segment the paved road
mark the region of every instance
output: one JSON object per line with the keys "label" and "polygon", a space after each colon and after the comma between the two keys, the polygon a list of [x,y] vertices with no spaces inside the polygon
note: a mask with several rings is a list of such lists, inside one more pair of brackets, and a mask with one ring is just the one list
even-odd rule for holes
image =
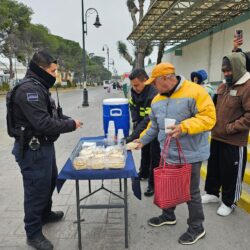
{"label": "paved road", "polygon": [[[23,192],[21,176],[18,168],[11,154],[13,140],[6,135],[5,114],[5,105],[4,98],[0,98],[0,204],[0,250],[29,250],[25,243],[25,233],[23,227]],[[153,205],[153,198],[144,198],[141,202],[133,196],[129,183],[129,241],[131,250],[157,250],[166,249],[173,250],[192,249],[186,246],[181,246],[177,241],[178,237],[186,230],[187,208],[185,204],[178,207],[176,213],[178,222],[176,226],[166,226],[159,228],[152,228],[147,225],[147,219],[160,213],[159,209]],[[89,93],[90,108],[81,108],[82,96],[82,90],[76,90],[60,94],[61,102],[65,113],[84,122],[84,127],[73,133],[62,135],[56,143],[58,168],[61,168],[80,137],[102,135],[102,99],[110,96],[101,88],[90,88]],[[250,228],[250,216],[238,208],[229,218],[222,218],[216,215],[217,204],[212,204],[204,207],[206,219],[205,226],[207,233],[206,238],[191,247],[195,250],[201,249],[206,250],[249,250]],[[82,236],[84,250],[117,250],[124,249],[123,227],[123,214],[121,210],[110,209],[108,210],[84,211],[83,216],[86,220],[82,225]],[[56,250],[77,250],[77,243],[76,224],[72,224],[76,217],[74,181],[67,181],[60,194],[54,193],[54,208],[62,210],[67,214],[61,222],[44,226],[44,232],[53,243]],[[108,193],[101,193],[96,196],[88,199],[87,202],[99,202],[116,201]],[[114,191],[118,191],[118,183],[114,181],[104,181]],[[86,182],[80,182],[81,194],[87,193],[87,186]],[[138,167],[139,157],[139,152],[135,152],[134,157]],[[101,182],[95,181],[92,186],[98,187]],[[146,182],[142,182],[142,190],[146,189]],[[122,96],[116,93],[111,96]]]}

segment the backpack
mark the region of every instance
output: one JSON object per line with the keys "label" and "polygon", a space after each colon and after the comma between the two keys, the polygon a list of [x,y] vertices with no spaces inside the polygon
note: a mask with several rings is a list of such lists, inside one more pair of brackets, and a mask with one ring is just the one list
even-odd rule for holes
{"label": "backpack", "polygon": [[7,126],[7,131],[9,136],[12,137],[20,136],[21,132],[20,130],[15,128],[13,117],[14,110],[13,109],[13,102],[15,94],[18,88],[23,84],[31,81],[31,79],[24,79],[16,85],[15,85],[13,89],[8,92],[6,96],[6,102],[7,112],[6,116]]}

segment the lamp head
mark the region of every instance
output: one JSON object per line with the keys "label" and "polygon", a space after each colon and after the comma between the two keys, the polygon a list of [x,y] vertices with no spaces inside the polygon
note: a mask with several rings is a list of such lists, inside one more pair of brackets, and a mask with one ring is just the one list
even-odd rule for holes
{"label": "lamp head", "polygon": [[99,28],[101,25],[99,18],[99,15],[97,15],[96,18],[96,20],[94,24],[93,25],[97,28]]}

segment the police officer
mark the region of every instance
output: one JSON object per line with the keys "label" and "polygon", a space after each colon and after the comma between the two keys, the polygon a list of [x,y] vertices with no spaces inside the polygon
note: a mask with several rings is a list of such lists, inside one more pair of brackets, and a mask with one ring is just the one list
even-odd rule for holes
{"label": "police officer", "polygon": [[8,131],[14,131],[15,142],[12,153],[13,153],[22,173],[24,190],[24,210],[25,214],[24,221],[28,244],[39,250],[49,250],[53,249],[53,244],[42,234],[42,224],[59,221],[65,214],[61,211],[54,212],[51,210],[52,204],[52,195],[55,187],[57,175],[57,169],[55,156],[54,141],[58,138],[61,133],[65,133],[73,131],[81,126],[81,121],[70,119],[58,113],[53,100],[50,95],[49,90],[54,84],[56,79],[57,62],[46,51],[41,51],[34,54],[25,77],[16,90],[12,97],[13,105],[12,113],[7,115],[12,116],[12,128],[8,122]]}
{"label": "police officer", "polygon": [[[131,97],[129,101],[132,120],[133,122],[133,133],[125,139],[127,143],[139,138],[140,134],[146,129],[150,120],[149,118],[149,114],[151,110],[151,104],[152,100],[157,94],[157,90],[153,86],[149,85],[147,86],[144,84],[148,78],[148,76],[144,69],[134,69],[132,73],[129,76],[132,88],[131,89]],[[142,147],[141,154],[141,162],[138,176],[139,175],[140,179],[148,179],[148,187],[144,195],[148,197],[154,195],[154,186],[153,169],[159,165],[160,155],[160,147],[157,138],[143,148]]]}

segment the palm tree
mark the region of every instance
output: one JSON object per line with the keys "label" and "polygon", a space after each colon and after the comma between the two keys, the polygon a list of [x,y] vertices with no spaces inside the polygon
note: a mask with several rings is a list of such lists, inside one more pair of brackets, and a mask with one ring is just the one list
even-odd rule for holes
{"label": "palm tree", "polygon": [[[152,53],[153,49],[152,45],[149,43],[140,43],[136,45],[135,46],[135,60],[129,53],[127,47],[125,43],[121,41],[118,41],[117,46],[119,54],[134,68],[144,68],[144,59]],[[136,5],[135,0],[127,0],[127,5],[129,13],[130,12],[134,30],[137,25],[137,22],[136,15],[139,10],[139,22],[142,20],[144,13],[144,6],[145,0],[138,0],[139,8],[140,9],[138,9]],[[162,41],[159,46],[157,62],[157,64],[161,62],[163,56],[165,45],[163,41]],[[155,0],[151,0],[150,2],[150,6],[149,7],[152,5]]]}
{"label": "palm tree", "polygon": [[131,17],[133,24],[133,29],[137,26],[136,13],[139,11],[136,5],[135,4],[134,0],[127,0],[127,6],[129,11],[131,15]]}
{"label": "palm tree", "polygon": [[129,54],[126,44],[121,41],[118,41],[117,44],[118,51],[121,57],[122,56],[133,68],[134,66],[134,60],[130,54]]}
{"label": "palm tree", "polygon": [[159,45],[158,51],[157,64],[161,63],[164,52],[165,45],[164,41],[161,41]]}

